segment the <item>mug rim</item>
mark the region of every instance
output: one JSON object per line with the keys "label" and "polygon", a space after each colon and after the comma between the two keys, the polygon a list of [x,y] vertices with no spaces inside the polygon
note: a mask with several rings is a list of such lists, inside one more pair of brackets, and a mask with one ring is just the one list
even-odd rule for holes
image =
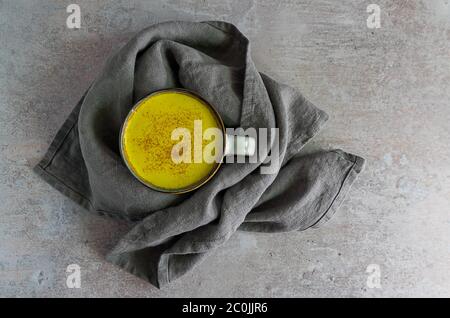
{"label": "mug rim", "polygon": [[147,95],[134,104],[127,115],[121,126],[119,137],[119,145],[121,157],[128,169],[136,179],[149,188],[163,193],[180,194],[191,192],[199,188],[211,180],[213,176],[217,173],[223,162],[223,158],[225,155],[225,151],[222,151],[222,155],[219,162],[217,162],[214,168],[206,177],[195,183],[191,186],[178,189],[169,189],[158,187],[147,181],[141,177],[134,171],[125,154],[124,147],[125,128],[131,116],[143,102],[152,97],[164,93],[176,92],[185,94],[195,98],[201,101],[208,106],[208,107],[214,114],[220,126],[223,136],[223,150],[225,150],[226,140],[226,130],[221,116],[213,105],[198,93],[184,88],[168,88],[156,90]]}

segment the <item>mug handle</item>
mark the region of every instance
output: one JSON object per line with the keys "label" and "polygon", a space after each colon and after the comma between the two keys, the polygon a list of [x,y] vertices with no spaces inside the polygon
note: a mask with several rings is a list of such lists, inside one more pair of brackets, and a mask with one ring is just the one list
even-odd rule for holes
{"label": "mug handle", "polygon": [[233,135],[226,134],[225,137],[226,142],[225,145],[224,156],[232,155],[243,156],[253,156],[256,151],[256,142],[255,138],[249,136],[245,136]]}

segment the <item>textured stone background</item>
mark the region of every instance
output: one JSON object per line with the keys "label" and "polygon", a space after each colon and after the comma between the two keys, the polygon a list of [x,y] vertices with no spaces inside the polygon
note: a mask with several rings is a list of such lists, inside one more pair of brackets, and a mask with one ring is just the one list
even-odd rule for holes
{"label": "textured stone background", "polygon": [[[50,1],[0,0],[0,296],[235,296],[368,296],[450,296],[450,0],[396,1],[299,1],[239,0],[189,1]],[[161,291],[104,261],[104,254],[127,229],[127,225],[87,213],[34,175],[31,169],[41,157],[65,118],[101,68],[108,55],[140,29],[155,22],[174,19],[197,20],[221,19],[235,23],[252,40],[253,56],[261,70],[288,84],[299,87],[308,98],[330,114],[331,119],[326,128],[310,146],[339,147],[368,159],[366,169],[352,189],[351,194],[334,218],[322,228],[303,232],[272,235],[239,233],[192,272]],[[82,22],[80,31],[66,28],[66,6],[73,2],[81,6]],[[82,289],[66,288],[66,265],[78,263],[82,270]],[[368,29],[366,7],[372,2],[379,4],[382,11],[380,29]],[[380,265],[382,289],[368,289],[366,267],[372,263]]]}

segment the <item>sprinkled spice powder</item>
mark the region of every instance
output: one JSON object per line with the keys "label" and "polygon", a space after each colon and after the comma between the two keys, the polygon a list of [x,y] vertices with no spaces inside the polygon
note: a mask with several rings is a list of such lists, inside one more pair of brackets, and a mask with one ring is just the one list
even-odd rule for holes
{"label": "sprinkled spice powder", "polygon": [[[194,120],[202,120],[202,133],[209,128],[221,128],[220,124],[215,115],[208,105],[187,93],[168,91],[153,95],[142,101],[129,117],[124,127],[122,146],[124,155],[130,167],[139,178],[159,188],[170,190],[186,188],[197,183],[207,177],[217,167],[217,163],[208,163],[203,161],[195,164],[193,152],[194,146]],[[173,147],[181,140],[171,140],[172,132],[177,128],[187,128],[191,135],[191,163],[175,163],[172,159]],[[203,147],[212,141],[208,140],[202,140]]]}

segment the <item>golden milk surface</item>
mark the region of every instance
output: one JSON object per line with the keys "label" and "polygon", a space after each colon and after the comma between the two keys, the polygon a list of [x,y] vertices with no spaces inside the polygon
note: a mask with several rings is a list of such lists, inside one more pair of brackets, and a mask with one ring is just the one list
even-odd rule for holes
{"label": "golden milk surface", "polygon": [[[207,163],[203,161],[195,164],[191,154],[191,163],[182,162],[177,164],[172,159],[172,148],[180,141],[171,139],[173,129],[182,127],[190,130],[191,134],[191,148],[193,154],[194,128],[194,120],[202,120],[202,132],[209,128],[221,128],[220,124],[212,110],[202,101],[192,96],[182,92],[161,92],[142,101],[129,116],[124,127],[122,144],[123,152],[130,167],[139,178],[158,188],[173,190],[187,188],[198,183],[209,176],[213,170],[217,167],[217,163]],[[209,142],[203,141],[203,145]]]}

